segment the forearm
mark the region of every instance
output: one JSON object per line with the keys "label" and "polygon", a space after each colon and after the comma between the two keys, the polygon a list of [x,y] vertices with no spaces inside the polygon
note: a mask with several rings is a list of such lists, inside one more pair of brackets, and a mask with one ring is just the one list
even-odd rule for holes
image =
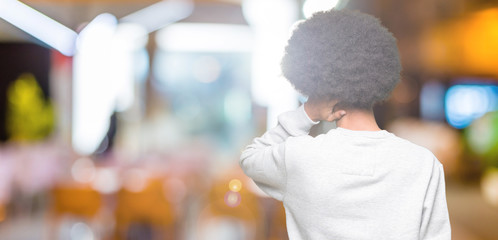
{"label": "forearm", "polygon": [[250,156],[252,152],[263,149],[269,147],[277,145],[284,142],[288,137],[295,136],[307,135],[310,131],[311,127],[318,123],[311,120],[306,113],[303,105],[297,109],[293,111],[288,112],[281,114],[278,118],[278,122],[277,126],[272,129],[268,131],[262,136],[254,139],[253,143],[246,147],[242,155],[241,162],[249,156]]}
{"label": "forearm", "polygon": [[277,126],[267,132],[262,136],[254,139],[253,143],[248,146],[241,155],[240,164],[245,173],[255,181],[263,190],[276,199],[280,199],[285,185],[286,172],[285,169],[285,142],[288,137],[296,136],[307,135],[312,126],[317,123],[310,120],[301,106],[297,110],[285,113],[279,116]]}

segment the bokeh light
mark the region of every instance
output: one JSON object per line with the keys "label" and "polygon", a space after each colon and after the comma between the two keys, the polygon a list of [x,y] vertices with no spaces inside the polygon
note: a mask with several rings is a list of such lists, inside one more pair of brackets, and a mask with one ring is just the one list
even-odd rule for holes
{"label": "bokeh light", "polygon": [[73,103],[72,114],[73,121],[72,126],[72,143],[73,147],[79,154],[88,155],[92,154],[98,147],[105,136],[109,127],[109,120],[116,106],[116,100],[121,83],[116,80],[121,80],[114,77],[110,69],[112,61],[112,53],[113,39],[117,26],[117,19],[111,14],[105,13],[97,16],[83,29],[78,38],[77,43],[77,51],[73,63],[73,91],[72,98]]}
{"label": "bokeh light", "polygon": [[473,122],[466,130],[466,135],[467,139],[470,149],[480,156],[486,159],[488,161],[485,163],[498,167],[498,111],[490,112],[481,117]]}
{"label": "bokeh light", "polygon": [[94,189],[104,194],[109,194],[117,192],[119,189],[120,185],[117,174],[118,174],[115,169],[109,168],[98,168],[96,172],[95,179],[92,185]]}
{"label": "bokeh light", "polygon": [[335,7],[339,2],[339,0],[306,0],[303,6],[303,13],[306,18],[308,18],[317,12],[329,10]]}
{"label": "bokeh light", "polygon": [[227,191],[227,192],[224,197],[225,204],[230,207],[238,207],[241,202],[241,197],[240,193],[231,191]]}
{"label": "bokeh light", "polygon": [[71,240],[94,240],[95,238],[93,233],[90,227],[86,224],[82,222],[77,222],[79,223],[75,223],[71,228],[70,233]]}
{"label": "bokeh light", "polygon": [[83,157],[76,160],[73,164],[71,169],[71,173],[74,180],[81,183],[88,183],[94,180],[96,175],[96,171],[95,166],[93,162],[90,158]]}
{"label": "bokeh light", "polygon": [[448,123],[454,127],[459,129],[467,127],[472,121],[480,117],[489,111],[498,110],[498,86],[488,85],[470,85],[455,85],[449,88],[446,94],[445,102],[446,102],[445,108],[446,116]]}
{"label": "bokeh light", "polygon": [[481,188],[483,196],[485,201],[495,207],[498,207],[498,168],[491,168],[493,169],[488,169],[484,174],[481,181]]}
{"label": "bokeh light", "polygon": [[242,186],[242,182],[238,179],[232,179],[229,183],[229,187],[230,191],[235,192],[239,192],[241,190]]}
{"label": "bokeh light", "polygon": [[75,42],[78,35],[76,32],[40,12],[17,0],[2,0],[0,3],[2,4],[2,8],[0,8],[0,18],[1,18],[16,26],[36,38],[67,56],[73,56],[75,49]]}

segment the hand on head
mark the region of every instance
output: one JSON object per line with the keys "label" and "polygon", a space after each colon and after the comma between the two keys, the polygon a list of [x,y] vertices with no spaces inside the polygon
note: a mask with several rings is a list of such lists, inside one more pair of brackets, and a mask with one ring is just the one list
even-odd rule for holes
{"label": "hand on head", "polygon": [[316,121],[326,121],[331,122],[339,120],[348,113],[342,109],[337,109],[336,106],[338,102],[337,100],[332,100],[316,99],[310,98],[304,105],[304,109],[311,120]]}

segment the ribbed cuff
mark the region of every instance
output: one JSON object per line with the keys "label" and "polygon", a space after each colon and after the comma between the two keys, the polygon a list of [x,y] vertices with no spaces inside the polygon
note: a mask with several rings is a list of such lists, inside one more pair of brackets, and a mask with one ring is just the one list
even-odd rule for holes
{"label": "ribbed cuff", "polygon": [[311,120],[307,114],[304,109],[304,105],[301,105],[298,109],[288,112],[281,114],[278,118],[279,122],[285,130],[294,136],[304,135],[309,133],[310,129],[315,125],[319,123]]}

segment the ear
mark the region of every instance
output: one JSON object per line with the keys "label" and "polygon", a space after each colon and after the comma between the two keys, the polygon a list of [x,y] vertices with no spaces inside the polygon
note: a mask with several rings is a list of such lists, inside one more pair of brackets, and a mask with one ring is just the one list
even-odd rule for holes
{"label": "ear", "polygon": [[331,122],[340,120],[341,118],[347,114],[345,110],[338,110],[333,112],[331,111],[326,120],[327,121]]}

